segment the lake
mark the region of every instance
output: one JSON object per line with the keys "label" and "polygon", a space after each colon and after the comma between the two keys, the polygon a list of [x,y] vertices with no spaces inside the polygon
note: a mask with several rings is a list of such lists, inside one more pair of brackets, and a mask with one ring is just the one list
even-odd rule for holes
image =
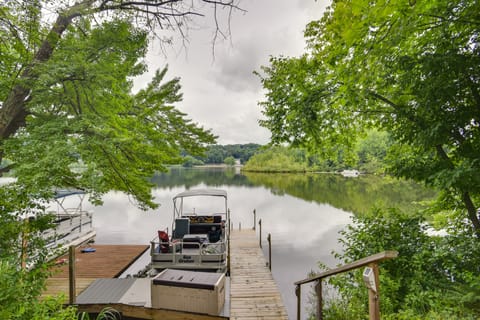
{"label": "lake", "polygon": [[[96,207],[86,204],[84,208],[95,210],[94,227],[97,231],[96,244],[148,244],[159,229],[171,228],[173,213],[172,199],[174,195],[187,189],[200,188],[218,188],[227,190],[233,228],[253,228],[253,212],[255,208],[257,219],[262,219],[263,239],[263,247],[266,255],[267,246],[266,237],[269,232],[272,238],[272,269],[273,275],[281,291],[290,318],[294,320],[296,312],[296,300],[293,283],[307,277],[310,271],[318,270],[317,265],[319,261],[330,267],[335,267],[337,262],[331,254],[332,250],[341,251],[338,241],[338,232],[350,223],[352,214],[364,214],[374,207],[398,207],[404,210],[415,210],[421,201],[432,197],[434,193],[413,183],[374,176],[361,176],[357,178],[348,178],[332,174],[271,174],[249,173],[243,174],[233,168],[172,168],[169,172],[156,175],[152,180],[157,186],[154,191],[155,201],[161,205],[158,209],[145,212],[137,209],[132,199],[119,192],[111,192],[104,196],[104,206]],[[302,289],[302,298],[304,309],[308,307],[308,290]],[[306,316],[307,312],[302,309],[302,315]]]}

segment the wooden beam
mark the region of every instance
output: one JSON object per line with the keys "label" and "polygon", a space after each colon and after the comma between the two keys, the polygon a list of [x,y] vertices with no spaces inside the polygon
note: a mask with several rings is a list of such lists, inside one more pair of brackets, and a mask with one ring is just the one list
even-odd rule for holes
{"label": "wooden beam", "polygon": [[227,320],[227,317],[210,315],[177,311],[162,309],[156,309],[148,307],[120,304],[81,304],[77,306],[79,312],[95,313],[99,313],[107,308],[112,308],[121,313],[123,317],[128,317],[140,319],[157,320],[167,319],[172,320]]}
{"label": "wooden beam", "polygon": [[69,304],[73,305],[74,303],[75,305],[76,295],[76,281],[75,262],[76,258],[75,257],[75,246],[70,246],[69,249],[69,262],[68,260],[69,266]]}
{"label": "wooden beam", "polygon": [[328,270],[317,275],[313,277],[298,281],[293,284],[297,285],[301,285],[319,280],[336,274],[345,272],[375,263],[385,260],[395,258],[399,255],[397,251],[383,251],[385,252],[378,253],[356,261],[342,266],[334,269]]}

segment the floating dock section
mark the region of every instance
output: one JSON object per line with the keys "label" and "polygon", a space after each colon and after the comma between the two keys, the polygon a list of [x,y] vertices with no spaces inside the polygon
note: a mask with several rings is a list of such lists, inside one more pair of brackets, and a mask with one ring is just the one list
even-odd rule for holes
{"label": "floating dock section", "polygon": [[232,231],[230,239],[231,248],[230,283],[230,319],[240,320],[257,319],[274,319],[279,320],[288,318],[287,312],[282,300],[281,295],[277,286],[268,267],[254,230],[240,230],[238,231]]}

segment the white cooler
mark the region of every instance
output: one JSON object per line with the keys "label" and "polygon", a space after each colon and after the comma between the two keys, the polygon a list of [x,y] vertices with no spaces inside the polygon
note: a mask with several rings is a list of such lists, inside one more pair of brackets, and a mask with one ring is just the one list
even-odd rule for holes
{"label": "white cooler", "polygon": [[174,310],[215,315],[220,314],[225,302],[225,275],[222,273],[215,273],[177,270],[171,269],[166,269],[151,280],[151,296],[152,308]]}

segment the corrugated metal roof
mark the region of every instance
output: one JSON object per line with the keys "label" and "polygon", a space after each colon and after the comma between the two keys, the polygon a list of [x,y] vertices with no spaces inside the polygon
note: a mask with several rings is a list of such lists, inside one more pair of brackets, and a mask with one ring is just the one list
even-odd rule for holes
{"label": "corrugated metal roof", "polygon": [[122,279],[115,278],[111,279],[98,279],[94,282],[84,291],[76,298],[76,304],[100,304],[119,303],[120,300],[133,284],[136,279],[134,278],[128,278]]}

